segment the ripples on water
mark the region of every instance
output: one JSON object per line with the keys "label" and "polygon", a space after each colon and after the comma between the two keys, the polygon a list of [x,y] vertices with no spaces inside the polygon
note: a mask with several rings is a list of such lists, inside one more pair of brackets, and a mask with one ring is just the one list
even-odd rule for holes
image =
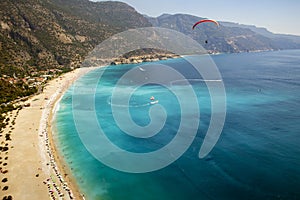
{"label": "ripples on water", "polygon": [[[67,92],[60,103],[60,107],[56,117],[57,134],[56,139],[58,145],[82,190],[88,199],[144,199],[217,199],[300,199],[300,135],[300,50],[288,51],[219,55],[213,57],[223,77],[227,95],[227,116],[225,125],[220,139],[211,153],[204,159],[198,159],[198,153],[209,124],[210,116],[210,97],[203,81],[190,81],[196,89],[201,110],[201,121],[197,136],[189,149],[181,158],[171,165],[159,171],[143,174],[129,174],[116,171],[105,166],[91,156],[85,149],[77,135],[73,120],[71,90]],[[116,142],[120,147],[129,149],[136,152],[151,151],[160,148],[169,142],[175,136],[180,118],[177,112],[180,108],[176,98],[169,90],[161,86],[151,85],[139,88],[130,100],[131,113],[136,124],[145,125],[149,124],[149,96],[154,95],[168,112],[168,120],[162,132],[149,140],[143,139],[130,138],[115,126],[111,113],[111,92],[113,86],[121,75],[134,65],[107,68],[104,78],[103,84],[97,88],[96,101],[97,116],[103,128],[108,134],[110,139]],[[162,61],[176,68],[187,64],[181,59]],[[97,70],[88,74],[79,81],[88,87],[88,82],[96,76]],[[176,83],[176,87],[185,87],[180,84]]]}

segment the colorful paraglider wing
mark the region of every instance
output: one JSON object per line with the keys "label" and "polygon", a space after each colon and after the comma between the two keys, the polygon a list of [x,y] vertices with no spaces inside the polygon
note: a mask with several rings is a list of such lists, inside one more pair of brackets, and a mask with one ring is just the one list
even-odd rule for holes
{"label": "colorful paraglider wing", "polygon": [[210,19],[203,19],[205,20],[201,20],[197,22],[193,25],[192,29],[194,29],[198,24],[206,22],[210,22],[215,23],[219,28],[219,23],[217,21]]}

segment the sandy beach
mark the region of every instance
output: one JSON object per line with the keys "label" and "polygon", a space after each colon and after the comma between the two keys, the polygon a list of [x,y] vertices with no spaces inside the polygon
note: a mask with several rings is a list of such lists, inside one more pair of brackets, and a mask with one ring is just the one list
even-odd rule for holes
{"label": "sandy beach", "polygon": [[[69,199],[83,199],[82,195],[78,190],[67,169],[54,148],[51,135],[51,124],[53,108],[62,95],[71,84],[82,75],[96,68],[80,68],[68,73],[48,82],[42,93],[32,97],[25,103],[30,103],[30,107],[25,107],[21,110],[16,110],[9,113],[10,121],[9,125],[5,128],[1,134],[0,141],[2,149],[0,152],[0,182],[0,199],[8,198],[17,199]],[[9,133],[9,139],[7,136]]]}

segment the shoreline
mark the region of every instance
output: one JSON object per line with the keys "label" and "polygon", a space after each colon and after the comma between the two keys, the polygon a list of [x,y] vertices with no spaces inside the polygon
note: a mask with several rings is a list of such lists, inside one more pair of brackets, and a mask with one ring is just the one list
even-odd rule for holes
{"label": "shoreline", "polygon": [[[11,119],[9,124],[3,131],[0,138],[1,146],[0,156],[1,160],[0,171],[0,178],[2,181],[0,184],[1,193],[0,198],[25,199],[84,199],[63,158],[56,146],[53,137],[53,132],[52,122],[56,107],[59,101],[70,86],[83,75],[100,67],[92,68],[79,68],[65,74],[48,82],[45,87],[43,92],[30,97],[25,103],[29,103],[30,107],[24,107],[20,110],[15,110],[8,113]],[[9,140],[4,137],[6,134],[10,134]],[[7,148],[4,152],[2,146]]]}
{"label": "shoreline", "polygon": [[70,188],[70,191],[67,191],[69,195],[70,198],[73,194],[73,199],[84,199],[84,196],[80,190],[80,189],[68,166],[61,153],[58,149],[56,142],[53,136],[54,134],[54,129],[53,125],[55,118],[55,116],[57,109],[59,103],[65,93],[75,81],[85,74],[97,68],[81,68],[79,69],[84,71],[83,72],[78,74],[77,75],[71,82],[72,83],[67,84],[65,88],[60,92],[61,94],[57,96],[58,97],[54,100],[50,110],[49,115],[47,119],[47,124],[49,124],[50,125],[46,128],[49,134],[49,150],[53,152],[53,158],[54,162],[51,164],[54,165],[57,169],[56,174],[61,183],[62,184],[67,183],[65,186]]}
{"label": "shoreline", "polygon": [[[58,150],[53,137],[53,121],[56,109],[60,100],[71,85],[82,76],[91,71],[103,67],[103,65],[98,67],[89,67],[79,68],[67,73],[47,82],[42,92],[29,97],[21,104],[30,106],[25,106],[20,110],[16,110],[6,113],[14,120],[10,120],[9,124],[3,131],[0,136],[1,149],[3,144],[9,148],[5,151],[0,151],[0,180],[3,180],[0,183],[0,199],[4,198],[21,199],[85,199],[78,185],[61,153]],[[2,141],[6,133],[10,133],[10,141]],[[3,161],[2,157],[5,157],[5,163]],[[3,168],[1,164],[6,164]]]}

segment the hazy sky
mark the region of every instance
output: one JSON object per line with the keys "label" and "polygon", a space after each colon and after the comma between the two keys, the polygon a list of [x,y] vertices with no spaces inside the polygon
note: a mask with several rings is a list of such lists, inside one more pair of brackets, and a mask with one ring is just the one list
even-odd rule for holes
{"label": "hazy sky", "polygon": [[164,13],[174,14],[179,13],[191,14],[196,16],[210,18],[221,21],[227,21],[240,23],[242,24],[255,25],[259,27],[265,27],[272,32],[277,33],[284,33],[300,35],[300,0],[122,0],[120,1],[125,2],[134,7],[138,12],[152,16],[158,16]]}

